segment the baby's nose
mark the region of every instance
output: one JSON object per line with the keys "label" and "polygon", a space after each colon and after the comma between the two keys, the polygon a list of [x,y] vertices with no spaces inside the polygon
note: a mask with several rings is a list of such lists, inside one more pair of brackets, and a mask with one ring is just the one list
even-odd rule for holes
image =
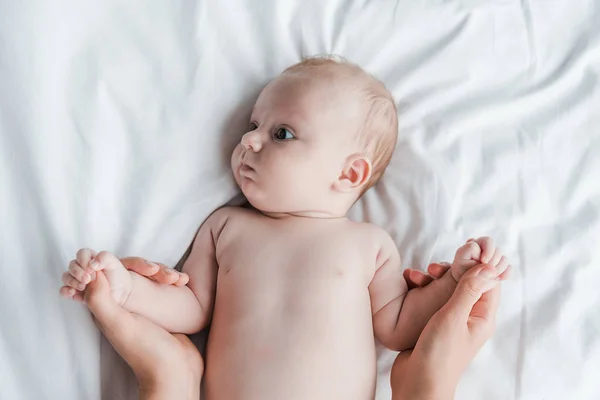
{"label": "baby's nose", "polygon": [[262,149],[262,145],[259,133],[255,131],[252,131],[247,133],[242,137],[241,142],[242,147],[246,150],[249,150],[254,152],[258,152]]}

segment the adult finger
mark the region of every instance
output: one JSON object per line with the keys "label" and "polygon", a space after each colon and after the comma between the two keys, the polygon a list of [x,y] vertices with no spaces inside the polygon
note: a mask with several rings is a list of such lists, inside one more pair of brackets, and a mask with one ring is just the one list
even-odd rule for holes
{"label": "adult finger", "polygon": [[445,306],[443,307],[446,311],[455,315],[466,323],[473,309],[473,307],[480,299],[483,294],[495,286],[499,282],[495,279],[497,275],[495,269],[487,265],[480,265],[469,270],[460,280],[454,293]]}
{"label": "adult finger", "polygon": [[174,285],[179,287],[187,285],[189,282],[189,276],[187,273],[176,271],[177,272],[179,276],[179,280],[178,281],[174,283]]}
{"label": "adult finger", "polygon": [[432,282],[434,278],[426,274],[421,271],[413,269],[407,269],[403,271],[403,276],[408,285],[409,289],[426,286],[428,284]]}
{"label": "adult finger", "polygon": [[442,277],[450,268],[450,264],[445,262],[441,262],[443,263],[430,263],[427,269],[429,274],[430,275],[436,279]]}
{"label": "adult finger", "polygon": [[160,269],[159,265],[150,262],[142,258],[138,257],[128,257],[120,259],[125,268],[146,277],[149,277],[156,274]]}
{"label": "adult finger", "polygon": [[474,305],[468,322],[468,326],[474,339],[475,339],[482,343],[488,340],[493,334],[496,324],[496,317],[500,295],[500,285],[497,286],[488,291],[483,294],[478,302]]}
{"label": "adult finger", "polygon": [[166,266],[161,266],[159,272],[152,278],[160,283],[164,284],[168,284],[170,285],[175,284],[179,281],[180,277],[179,272],[173,269]]}
{"label": "adult finger", "polygon": [[501,286],[497,285],[481,295],[480,299],[473,306],[469,317],[476,319],[490,320],[494,320],[496,311],[498,306],[500,293],[500,287]]}
{"label": "adult finger", "polygon": [[84,299],[88,307],[94,316],[98,325],[107,337],[111,337],[119,335],[128,335],[133,334],[132,330],[127,328],[133,324],[133,316],[117,304],[113,299],[110,293],[110,287],[103,271],[98,271],[96,275],[96,279],[89,284],[84,294]]}

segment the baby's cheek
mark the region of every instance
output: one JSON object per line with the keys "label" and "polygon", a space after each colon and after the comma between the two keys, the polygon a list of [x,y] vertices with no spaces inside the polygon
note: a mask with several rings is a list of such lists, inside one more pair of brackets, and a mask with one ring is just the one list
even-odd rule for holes
{"label": "baby's cheek", "polygon": [[231,167],[234,168],[235,165],[239,164],[239,161],[242,148],[241,149],[241,144],[238,144],[234,149],[234,150],[232,153],[230,160]]}

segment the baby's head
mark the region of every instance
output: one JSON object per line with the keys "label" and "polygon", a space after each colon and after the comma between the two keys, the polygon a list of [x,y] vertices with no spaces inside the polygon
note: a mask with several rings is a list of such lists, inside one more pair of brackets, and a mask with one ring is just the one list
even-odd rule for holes
{"label": "baby's head", "polygon": [[342,60],[330,58],[310,58],[288,68],[263,89],[254,105],[248,130],[233,153],[231,163],[235,179],[248,201],[257,209],[266,213],[321,217],[337,217],[345,215],[350,206],[369,188],[379,180],[391,158],[397,140],[397,115],[393,98],[383,84],[357,66]]}

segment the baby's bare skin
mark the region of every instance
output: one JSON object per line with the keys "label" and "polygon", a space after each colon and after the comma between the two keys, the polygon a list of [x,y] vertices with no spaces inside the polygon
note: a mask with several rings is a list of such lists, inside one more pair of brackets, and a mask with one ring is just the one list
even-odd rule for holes
{"label": "baby's bare skin", "polygon": [[[351,80],[336,80],[336,74],[316,75],[310,67],[307,72],[284,73],[264,88],[253,109],[249,130],[231,155],[233,177],[254,209],[222,208],[209,217],[200,229],[183,270],[189,277],[188,285],[162,285],[127,270],[111,253],[81,250],[63,277],[62,295],[80,300],[86,285],[94,278],[93,271],[104,270],[114,300],[126,309],[147,318],[170,332],[195,333],[212,323],[208,344],[204,384],[208,400],[352,399],[367,400],[374,396],[376,369],[374,339],[394,350],[412,349],[429,318],[450,298],[461,275],[481,260],[503,272],[509,264],[487,237],[466,244],[458,251],[449,273],[422,288],[409,290],[402,274],[400,258],[394,241],[383,230],[372,225],[350,222],[344,216],[370,182],[374,167],[372,150],[366,149],[355,133],[376,105],[366,106],[364,95]],[[383,104],[382,85],[371,88],[380,95],[377,105]],[[385,125],[380,121],[371,128],[381,130]]]}
{"label": "baby's bare skin", "polygon": [[377,253],[381,246],[377,228],[364,224],[356,224],[344,219],[306,219],[280,220],[268,218],[254,211],[241,209],[224,209],[214,219],[215,225],[225,225],[216,240],[216,256],[219,267],[214,315],[207,350],[205,385],[208,399],[367,399],[373,396],[375,379],[375,355],[371,310],[368,286],[375,272]]}

